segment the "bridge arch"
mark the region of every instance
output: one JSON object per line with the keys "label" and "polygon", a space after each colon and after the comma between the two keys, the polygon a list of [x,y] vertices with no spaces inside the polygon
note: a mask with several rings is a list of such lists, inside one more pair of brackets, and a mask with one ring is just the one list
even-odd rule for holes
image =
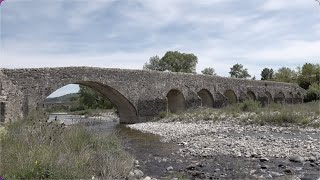
{"label": "bridge arch", "polygon": [[286,98],[284,93],[281,91],[277,93],[276,93],[274,98],[274,102],[277,103],[281,103],[281,104],[285,103],[285,98]]}
{"label": "bridge arch", "polygon": [[293,92],[289,92],[288,95],[287,103],[293,104],[294,98]]}
{"label": "bridge arch", "polygon": [[303,103],[303,98],[300,92],[299,92],[295,94],[294,95],[293,103],[295,104],[299,103]]}
{"label": "bridge arch", "polygon": [[197,93],[198,95],[201,99],[201,103],[202,107],[213,107],[214,101],[212,94],[206,89],[202,89]]}
{"label": "bridge arch", "polygon": [[167,103],[168,103],[167,107],[169,112],[174,113],[180,112],[184,110],[185,110],[186,104],[184,96],[182,92],[176,89],[173,89],[169,91],[166,96],[167,98]]}
{"label": "bridge arch", "polygon": [[138,122],[138,118],[136,109],[135,107],[124,95],[114,88],[108,85],[99,82],[89,81],[75,81],[77,82],[58,84],[54,85],[50,88],[46,88],[44,95],[38,100],[37,104],[38,106],[39,102],[43,102],[46,97],[47,97],[56,90],[66,85],[71,84],[76,84],[85,86],[90,88],[102,94],[103,97],[108,98],[111,102],[117,109],[119,113],[120,121],[120,123],[128,124],[130,123],[134,123]]}
{"label": "bridge arch", "polygon": [[227,104],[232,104],[237,103],[237,97],[234,91],[229,89],[225,91],[223,95],[227,98]]}
{"label": "bridge arch", "polygon": [[249,99],[253,100],[257,100],[256,96],[254,92],[249,90],[248,92],[247,90],[247,95]]}

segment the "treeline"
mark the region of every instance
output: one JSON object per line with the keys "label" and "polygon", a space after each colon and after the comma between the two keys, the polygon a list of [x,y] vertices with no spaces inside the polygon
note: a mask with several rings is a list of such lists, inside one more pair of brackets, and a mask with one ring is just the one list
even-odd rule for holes
{"label": "treeline", "polygon": [[[320,64],[305,63],[302,67],[298,66],[295,70],[287,67],[282,67],[275,71],[271,68],[264,68],[261,72],[261,80],[276,81],[280,82],[293,83],[297,84],[301,87],[307,90],[307,94],[305,97],[305,101],[307,102],[320,99]],[[147,63],[146,62],[142,69],[149,70],[177,72],[191,73],[196,74],[196,68],[198,61],[197,56],[191,53],[183,53],[176,51],[169,51],[160,59],[159,56],[155,56],[151,57]],[[237,63],[232,66],[229,73],[230,77],[239,78],[251,78],[252,80],[256,80],[256,76],[250,77],[252,76],[248,73],[248,69],[241,64]],[[211,75],[217,75],[213,67],[207,67],[201,71],[202,74]]]}

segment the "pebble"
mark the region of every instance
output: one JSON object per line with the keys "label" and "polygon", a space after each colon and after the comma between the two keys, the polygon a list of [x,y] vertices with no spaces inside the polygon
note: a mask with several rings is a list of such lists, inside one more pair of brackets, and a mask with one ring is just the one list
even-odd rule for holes
{"label": "pebble", "polygon": [[144,175],[144,174],[141,170],[137,169],[133,171],[135,177],[139,179],[143,177]]}
{"label": "pebble", "polygon": [[263,157],[259,159],[261,163],[262,162],[266,162],[270,160],[269,159],[265,157]]}
{"label": "pebble", "polygon": [[172,168],[174,167],[170,166],[165,169],[168,171],[172,171],[174,169]]}
{"label": "pebble", "polygon": [[152,178],[148,176],[147,176],[142,180],[151,180]]}
{"label": "pebble", "polygon": [[[240,124],[231,119],[227,121],[214,121],[216,122],[198,120],[195,122],[190,121],[188,122],[170,122],[169,120],[165,120],[162,122],[150,122],[128,125],[128,127],[144,132],[156,134],[162,136],[161,141],[166,142],[175,142],[180,145],[181,149],[177,153],[183,156],[200,156],[208,158],[216,154],[231,155],[238,157],[246,157],[259,158],[263,161],[271,157],[286,158],[298,155],[302,158],[292,161],[303,162],[302,157],[310,157],[320,158],[320,154],[316,154],[320,148],[320,138],[312,138],[312,141],[305,141],[303,138],[303,134],[306,137],[311,134],[320,134],[320,129],[312,128],[284,127],[265,125],[266,126],[250,125],[246,125]],[[284,132],[288,135],[278,135]],[[255,136],[251,134],[257,134]],[[304,148],[306,146],[309,148]]]}
{"label": "pebble", "polygon": [[289,157],[289,160],[292,162],[303,163],[304,162],[304,158],[300,156],[293,156]]}

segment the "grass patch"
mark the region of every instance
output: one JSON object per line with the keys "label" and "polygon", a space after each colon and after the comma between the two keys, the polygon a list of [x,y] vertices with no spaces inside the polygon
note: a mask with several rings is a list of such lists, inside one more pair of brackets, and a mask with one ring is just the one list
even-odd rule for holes
{"label": "grass patch", "polygon": [[10,123],[1,128],[0,138],[1,152],[0,174],[5,179],[90,179],[94,176],[99,178],[108,179],[120,179],[125,177],[133,167],[133,158],[123,150],[119,139],[114,135],[106,135],[98,137],[88,132],[84,126],[78,125],[66,126],[52,122],[50,123],[46,122],[47,118],[43,113],[34,113],[28,120]]}
{"label": "grass patch", "polygon": [[191,109],[175,114],[170,114],[162,113],[159,116],[160,119],[163,119],[167,122],[178,121],[189,122],[193,122],[201,120],[210,121],[216,121],[232,119],[236,119],[246,123],[254,123],[262,125],[268,124],[277,125],[287,125],[294,124],[304,126],[311,126],[316,128],[320,128],[320,101],[316,101],[308,103],[300,104],[278,104],[274,103],[270,104],[265,107],[261,106],[260,102],[251,100],[248,100],[241,103],[238,103],[227,106],[220,109],[205,108]]}

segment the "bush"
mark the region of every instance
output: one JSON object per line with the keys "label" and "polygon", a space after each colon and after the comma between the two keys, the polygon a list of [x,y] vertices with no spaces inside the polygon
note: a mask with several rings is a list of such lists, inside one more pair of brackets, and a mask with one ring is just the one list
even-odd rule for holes
{"label": "bush", "polygon": [[1,133],[0,141],[1,147],[1,152],[0,174],[6,179],[89,179],[93,176],[105,179],[124,178],[132,168],[133,164],[133,158],[122,149],[120,141],[113,135],[107,135],[99,137],[95,136],[86,130],[84,126],[78,125],[66,126],[52,122],[46,122],[47,117],[43,113],[37,114],[25,121],[14,122],[5,126],[5,133]]}
{"label": "bush", "polygon": [[271,124],[279,125],[290,124],[298,124],[305,125],[310,123],[310,120],[304,115],[300,113],[296,113],[289,111],[281,111],[279,112],[264,112],[257,115],[255,121],[259,123],[260,125]]}
{"label": "bush", "polygon": [[247,100],[245,101],[241,103],[240,102],[240,107],[242,111],[247,112],[254,112],[258,111],[261,107],[261,103],[258,101],[251,100]]}

